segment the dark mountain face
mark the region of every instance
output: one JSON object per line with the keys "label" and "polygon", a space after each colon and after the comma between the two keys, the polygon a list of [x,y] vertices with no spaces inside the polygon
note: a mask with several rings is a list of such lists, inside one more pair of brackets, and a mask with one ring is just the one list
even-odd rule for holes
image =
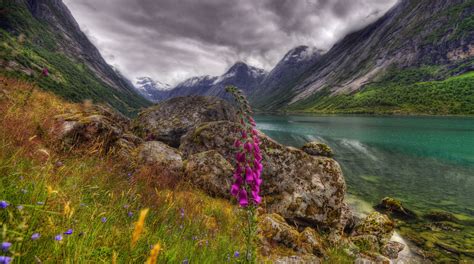
{"label": "dark mountain face", "polygon": [[268,107],[267,102],[270,102],[271,106],[276,106],[285,101],[286,96],[282,97],[281,94],[287,91],[287,88],[295,84],[306,70],[317,62],[317,61],[321,56],[322,51],[315,48],[311,48],[307,46],[298,46],[287,53],[278,63],[274,68],[263,80],[255,91],[251,96],[251,101],[257,108],[261,105]]}
{"label": "dark mountain face", "polygon": [[[123,112],[132,112],[142,106],[148,105],[147,101],[139,95],[129,81],[107,64],[97,49],[81,30],[71,13],[61,0],[12,0],[2,2],[0,7],[3,17],[1,25],[5,33],[1,40],[8,42],[13,50],[18,49],[26,51],[19,54],[6,50],[2,57],[19,63],[20,67],[12,68],[11,71],[22,72],[29,72],[30,77],[34,77],[36,68],[46,67],[50,70],[52,77],[48,83],[40,80],[40,86],[46,89],[56,91],[65,98],[75,101],[85,99],[94,99],[95,101],[107,103]],[[24,36],[26,40],[20,43],[14,40],[20,36]],[[28,50],[32,51],[33,55],[26,52]]]}
{"label": "dark mountain face", "polygon": [[[297,105],[303,102],[308,105],[322,96],[332,96],[357,92],[367,84],[371,83],[381,78],[388,73],[397,76],[397,71],[409,68],[418,68],[434,66],[439,70],[435,78],[444,78],[464,72],[472,70],[474,51],[474,32],[473,25],[474,1],[470,0],[402,0],[379,20],[361,30],[348,35],[336,44],[326,53],[313,60],[303,72],[285,82],[269,81],[260,88],[266,95],[264,100],[256,100],[258,107],[269,110],[279,110],[289,105]],[[423,81],[425,77],[415,78],[411,81]],[[268,77],[280,67],[281,61]]]}

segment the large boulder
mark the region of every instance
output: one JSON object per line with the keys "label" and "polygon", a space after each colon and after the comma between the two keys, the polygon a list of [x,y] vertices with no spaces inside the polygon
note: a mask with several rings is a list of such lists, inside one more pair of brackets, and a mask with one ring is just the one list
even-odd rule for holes
{"label": "large boulder", "polygon": [[[340,223],[345,191],[345,184],[339,164],[334,160],[329,158],[312,156],[298,149],[281,145],[271,139],[262,133],[259,133],[263,158],[263,167],[261,193],[265,196],[266,207],[268,211],[278,213],[288,220],[300,225],[317,225],[321,227],[333,227]],[[233,142],[238,136],[239,124],[227,121],[208,122],[190,131],[183,137],[180,149],[185,157],[210,150],[215,150],[232,164],[234,155]],[[229,182],[225,182],[220,187],[217,194],[225,198],[228,194],[230,187]],[[231,178],[232,174],[226,176]]]}
{"label": "large boulder", "polygon": [[152,166],[156,166],[162,168],[166,168],[173,171],[181,172],[183,168],[183,162],[181,154],[178,150],[174,149],[163,143],[158,141],[148,141],[139,146],[138,151],[138,163],[143,165]]}
{"label": "large boulder", "polygon": [[159,140],[173,147],[178,147],[180,144],[181,137],[194,127],[204,122],[224,120],[237,121],[237,115],[234,107],[225,101],[214,97],[194,96],[178,97],[160,103],[142,112],[134,121],[134,130],[138,135],[147,140]]}
{"label": "large boulder", "polygon": [[230,187],[226,192],[223,188],[232,184],[232,179],[230,176],[233,172],[233,167],[223,156],[214,150],[202,152],[189,156],[186,162],[185,171],[186,176],[193,184],[212,195],[216,195],[227,198],[230,198]]}
{"label": "large boulder", "polygon": [[85,105],[81,111],[63,114],[55,117],[55,123],[50,134],[64,147],[70,148],[85,147],[109,153],[113,152],[124,158],[128,158],[132,153],[136,146],[138,146],[143,140],[129,132],[130,120],[117,112],[102,106]]}

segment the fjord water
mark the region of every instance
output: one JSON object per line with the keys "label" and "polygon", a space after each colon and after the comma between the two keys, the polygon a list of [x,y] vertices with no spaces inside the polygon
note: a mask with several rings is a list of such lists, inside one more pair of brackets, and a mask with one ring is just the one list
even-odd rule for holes
{"label": "fjord water", "polygon": [[260,115],[256,117],[259,129],[280,143],[300,148],[305,142],[319,140],[329,145],[335,151],[335,159],[341,164],[348,187],[348,193],[373,205],[384,197],[389,196],[399,199],[408,207],[420,212],[436,209],[445,210],[466,217],[474,217],[474,118],[464,117],[408,117],[338,116],[282,115]]}

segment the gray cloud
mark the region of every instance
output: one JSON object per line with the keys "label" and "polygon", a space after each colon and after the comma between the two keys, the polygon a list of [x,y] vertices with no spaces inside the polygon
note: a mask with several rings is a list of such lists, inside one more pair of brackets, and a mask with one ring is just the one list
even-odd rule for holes
{"label": "gray cloud", "polygon": [[324,49],[328,49],[347,33],[362,27],[375,20],[395,4],[396,0],[240,0],[233,1],[221,0],[100,0],[64,0],[83,29],[97,46],[108,62],[115,66],[131,79],[141,76],[149,76],[157,80],[174,84],[186,78],[197,75],[219,75],[234,62],[241,60],[258,67],[270,70],[288,50],[298,45],[309,45]]}

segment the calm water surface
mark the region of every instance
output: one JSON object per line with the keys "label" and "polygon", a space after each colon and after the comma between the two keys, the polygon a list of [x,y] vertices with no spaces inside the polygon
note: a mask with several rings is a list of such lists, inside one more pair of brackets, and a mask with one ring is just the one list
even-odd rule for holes
{"label": "calm water surface", "polygon": [[283,144],[300,147],[307,141],[318,140],[327,143],[335,152],[335,159],[341,164],[348,187],[349,193],[372,204],[389,195],[402,200],[408,207],[420,211],[432,209],[440,209],[468,216],[474,216],[474,118],[448,117],[380,117],[358,116],[288,116],[260,115],[256,117],[258,128],[271,137]]}

